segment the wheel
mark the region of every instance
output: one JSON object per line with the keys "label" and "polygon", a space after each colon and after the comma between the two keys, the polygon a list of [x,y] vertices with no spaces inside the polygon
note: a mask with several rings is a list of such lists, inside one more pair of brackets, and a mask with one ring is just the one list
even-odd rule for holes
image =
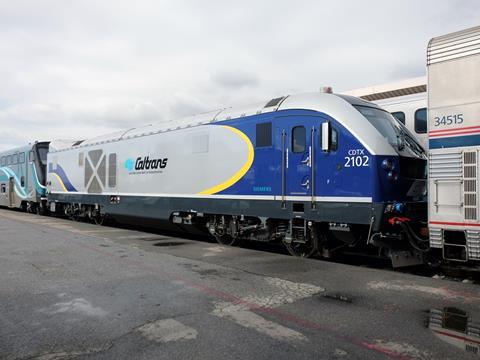
{"label": "wheel", "polygon": [[105,215],[98,214],[98,215],[93,216],[92,219],[93,217],[93,222],[97,225],[103,225],[103,224],[105,220]]}
{"label": "wheel", "polygon": [[284,244],[288,252],[293,256],[307,258],[314,256],[318,253],[318,239],[316,231],[311,231],[310,235],[306,241],[304,240],[300,241],[293,239],[290,243],[283,240],[283,244]]}
{"label": "wheel", "polygon": [[223,245],[232,246],[237,245],[240,243],[240,239],[232,237],[233,236],[227,235],[215,235],[215,237],[218,243]]}

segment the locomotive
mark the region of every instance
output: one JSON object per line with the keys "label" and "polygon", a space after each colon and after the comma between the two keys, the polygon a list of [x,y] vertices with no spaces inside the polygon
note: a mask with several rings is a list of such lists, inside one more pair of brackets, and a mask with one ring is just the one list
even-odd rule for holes
{"label": "locomotive", "polygon": [[394,267],[423,263],[428,247],[420,233],[427,227],[426,178],[427,159],[424,150],[411,133],[390,114],[374,104],[354,97],[325,92],[286,96],[243,108],[231,108],[188,117],[180,120],[145,126],[73,143],[51,143],[45,168],[48,211],[74,218],[89,218],[100,224],[106,216],[125,222],[172,226],[187,230],[193,226],[207,230],[222,244],[233,245],[245,240],[282,242],[292,255],[307,257],[317,253],[327,257],[343,252],[360,252],[391,259]]}

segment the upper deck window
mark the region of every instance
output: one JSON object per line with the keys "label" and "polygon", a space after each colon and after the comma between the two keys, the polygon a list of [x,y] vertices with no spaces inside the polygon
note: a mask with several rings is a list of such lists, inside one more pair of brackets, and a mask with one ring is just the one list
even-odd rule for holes
{"label": "upper deck window", "polygon": [[399,121],[403,124],[405,125],[405,113],[400,111],[398,112],[392,112],[391,114]]}
{"label": "upper deck window", "polygon": [[427,112],[426,108],[423,108],[416,110],[414,118],[415,128],[415,132],[419,134],[423,134],[427,132]]}

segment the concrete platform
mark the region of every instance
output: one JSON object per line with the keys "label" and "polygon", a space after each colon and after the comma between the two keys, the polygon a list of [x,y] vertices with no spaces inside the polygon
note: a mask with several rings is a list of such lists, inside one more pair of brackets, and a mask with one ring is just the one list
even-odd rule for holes
{"label": "concrete platform", "polygon": [[[26,214],[2,209],[0,213],[0,359],[251,359],[476,359],[474,341],[467,352],[452,339],[448,342],[426,326],[430,310],[454,307],[465,311],[473,321],[480,321],[480,286],[308,259],[298,259],[285,255],[238,248],[123,229],[106,227]],[[459,333],[457,343],[463,341]]]}

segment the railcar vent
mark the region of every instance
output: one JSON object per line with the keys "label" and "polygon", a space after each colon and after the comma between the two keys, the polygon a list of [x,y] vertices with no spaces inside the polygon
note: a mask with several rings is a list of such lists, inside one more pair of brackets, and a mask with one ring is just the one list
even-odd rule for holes
{"label": "railcar vent", "polygon": [[106,174],[106,157],[102,150],[93,150],[88,152],[85,162],[84,182],[87,189],[88,193],[102,193],[104,186],[105,188]]}
{"label": "railcar vent", "polygon": [[286,97],[277,97],[279,98],[275,98],[269,101],[264,107],[265,108],[276,106]]}
{"label": "railcar vent", "polygon": [[462,173],[462,160],[461,153],[457,152],[450,152],[446,153],[439,153],[441,154],[430,153],[429,166],[429,172],[430,178],[434,179],[455,178],[461,179]]}
{"label": "railcar vent", "polygon": [[478,220],[477,199],[477,185],[478,157],[476,151],[469,151],[463,153],[463,167],[464,207],[464,212],[465,220]]}
{"label": "railcar vent", "polygon": [[480,260],[480,232],[478,231],[467,230],[466,232],[467,242],[467,246],[469,253],[469,258],[471,259]]}
{"label": "railcar vent", "polygon": [[117,160],[117,156],[116,153],[110,153],[109,156],[108,176],[108,185],[111,189],[116,187],[116,170],[117,166],[116,164]]}

